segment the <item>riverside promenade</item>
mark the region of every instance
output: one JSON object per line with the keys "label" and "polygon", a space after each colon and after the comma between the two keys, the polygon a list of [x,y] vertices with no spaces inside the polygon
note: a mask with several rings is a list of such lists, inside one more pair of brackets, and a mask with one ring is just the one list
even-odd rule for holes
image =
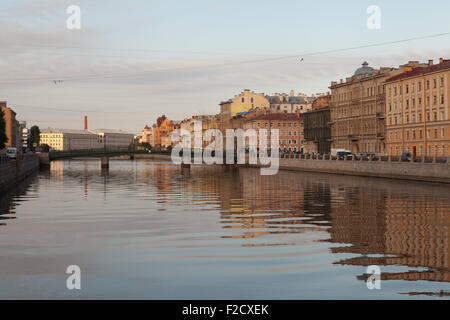
{"label": "riverside promenade", "polygon": [[324,156],[322,157],[306,158],[301,155],[290,155],[281,157],[279,166],[280,170],[291,170],[317,172],[348,175],[410,180],[432,182],[450,183],[450,158],[445,159],[427,158],[418,158],[413,161],[403,161],[398,157],[376,157],[357,160],[353,159],[345,159],[340,160],[335,157]]}
{"label": "riverside promenade", "polygon": [[[307,157],[299,154],[281,155],[278,169],[283,170],[314,172],[347,175],[373,177],[431,182],[450,183],[450,158],[443,159],[429,158],[417,158],[413,161],[404,162],[398,157],[389,157],[385,156],[370,158],[364,158],[360,160],[346,159],[339,160],[335,157],[325,156],[320,157],[314,156]],[[136,159],[148,159],[164,161],[171,161],[171,156],[167,154],[161,154],[156,153],[136,155]],[[248,154],[245,167],[262,167],[259,164],[253,165],[248,164]]]}
{"label": "riverside promenade", "polygon": [[31,175],[39,170],[39,158],[37,154],[27,154],[25,155],[19,154],[15,160],[11,160],[5,155],[0,155],[0,192],[5,191],[15,186],[17,183]]}

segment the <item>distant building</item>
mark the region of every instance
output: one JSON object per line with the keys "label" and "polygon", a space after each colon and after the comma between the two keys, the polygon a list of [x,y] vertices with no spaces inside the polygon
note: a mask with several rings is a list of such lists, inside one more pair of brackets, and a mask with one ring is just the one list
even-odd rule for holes
{"label": "distant building", "polygon": [[330,115],[330,110],[329,105],[330,95],[322,96],[316,99],[313,104],[312,111],[307,112],[302,114],[303,118],[304,137],[306,148],[305,152],[327,154],[331,152],[331,138]]}
{"label": "distant building", "polygon": [[150,127],[147,125],[143,128],[142,135],[139,142],[142,143],[147,143],[153,146],[152,144],[153,136],[153,132],[152,127]]}
{"label": "distant building", "polygon": [[269,134],[268,139],[268,143],[270,143],[270,129],[279,129],[279,146],[280,150],[286,152],[291,151],[295,152],[303,150],[303,129],[302,118],[298,115],[294,113],[272,113],[270,114],[265,114],[253,117],[245,120],[244,129],[254,129],[258,132],[259,129],[267,129]]}
{"label": "distant building", "polygon": [[11,108],[7,107],[7,102],[3,100],[0,104],[1,110],[3,111],[6,124],[6,134],[9,140],[5,144],[6,147],[13,147],[17,148],[17,152],[22,153],[22,130],[18,120],[16,120],[16,114]]}
{"label": "distant building", "polygon": [[127,148],[133,141],[135,135],[118,130],[101,129],[97,130],[84,130],[62,129],[42,129],[40,135],[41,144],[46,144],[50,146],[51,150],[57,150],[61,151],[70,150],[79,150],[105,148]]}
{"label": "distant building", "polygon": [[368,153],[385,154],[386,150],[385,133],[386,135],[385,118],[385,111],[386,107],[385,94],[385,83],[386,79],[402,71],[392,68],[385,68],[375,69],[369,66],[365,61],[360,68],[358,68],[352,76],[347,78],[345,82],[341,79],[340,82],[332,82],[330,87],[331,91],[330,111],[331,123],[331,133],[332,139],[331,148],[338,149],[346,149],[354,153]]}
{"label": "distant building", "polygon": [[98,129],[94,130],[88,130],[88,131],[97,135],[101,147],[112,148],[124,148],[128,146],[133,143],[134,139],[134,134],[126,132],[121,130],[107,129]]}
{"label": "distant building", "polygon": [[245,89],[243,92],[233,98],[226,101],[220,103],[220,115],[222,119],[226,121],[231,118],[235,116],[239,113],[246,112],[257,109],[270,109],[270,104],[267,98],[261,93],[259,94],[249,90],[250,89]]}
{"label": "distant building", "polygon": [[87,130],[58,129],[47,129],[41,129],[40,136],[40,144],[47,144],[51,150],[67,151],[68,150],[81,150],[102,148],[102,143],[100,143],[100,138],[98,135]]}
{"label": "distant building", "polygon": [[306,96],[307,95],[300,94],[297,96],[294,95],[294,91],[292,89],[289,94],[283,93],[282,94],[276,93],[272,96],[266,96],[270,103],[270,112],[273,113],[297,113],[295,112],[302,113],[311,110],[312,104],[313,99]]}
{"label": "distant building", "polygon": [[450,105],[449,101],[450,91],[450,60],[445,60],[441,58],[438,64],[433,65],[433,60],[429,60],[428,64],[410,63],[404,67],[404,72],[386,80],[386,99],[387,143],[388,155],[399,155],[403,152],[409,152],[415,156],[434,156],[443,157],[450,156]]}
{"label": "distant building", "polygon": [[30,129],[28,129],[26,125],[26,121],[20,121],[19,123],[20,129],[22,132],[22,148],[25,149],[28,147],[28,139],[30,135]]}
{"label": "distant building", "polygon": [[180,128],[180,123],[170,120],[164,115],[157,119],[156,124],[153,131],[154,135],[154,146],[157,148],[166,149],[169,147],[173,146],[171,135],[173,131]]}

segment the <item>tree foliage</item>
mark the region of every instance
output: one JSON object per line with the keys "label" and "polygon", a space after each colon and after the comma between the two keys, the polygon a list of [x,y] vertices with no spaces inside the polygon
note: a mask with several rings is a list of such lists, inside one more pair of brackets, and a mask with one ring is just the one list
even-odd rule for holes
{"label": "tree foliage", "polygon": [[0,150],[5,148],[5,145],[7,141],[8,143],[8,138],[6,134],[6,122],[4,118],[4,114],[3,110],[0,109]]}
{"label": "tree foliage", "polygon": [[30,130],[30,135],[27,141],[27,145],[30,150],[34,150],[36,147],[40,145],[40,131],[39,127],[35,125],[36,126],[32,126]]}

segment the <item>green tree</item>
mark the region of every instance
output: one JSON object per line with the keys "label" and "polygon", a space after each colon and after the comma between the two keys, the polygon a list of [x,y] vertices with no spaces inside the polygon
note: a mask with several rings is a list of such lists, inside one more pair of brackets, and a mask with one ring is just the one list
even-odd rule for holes
{"label": "green tree", "polygon": [[36,126],[32,126],[30,130],[30,135],[27,141],[27,145],[29,149],[34,151],[35,148],[40,145],[40,131],[39,127],[35,125]]}
{"label": "green tree", "polygon": [[40,147],[41,148],[43,152],[49,152],[50,150],[50,146],[47,144],[41,144]]}
{"label": "green tree", "polygon": [[5,145],[7,141],[8,143],[8,138],[6,134],[6,122],[4,118],[4,114],[3,110],[0,109],[0,150],[5,148]]}

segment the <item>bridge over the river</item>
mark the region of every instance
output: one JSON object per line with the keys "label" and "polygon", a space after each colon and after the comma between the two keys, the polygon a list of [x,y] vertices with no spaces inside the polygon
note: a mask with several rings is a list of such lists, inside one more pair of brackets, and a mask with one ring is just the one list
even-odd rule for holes
{"label": "bridge over the river", "polygon": [[40,153],[39,157],[41,165],[45,166],[49,166],[51,161],[63,159],[82,158],[90,157],[95,158],[101,158],[101,164],[102,168],[107,168],[109,165],[109,157],[125,156],[129,156],[133,160],[135,154],[144,154],[148,152],[144,150],[137,150],[130,148],[102,148],[100,149],[90,149],[78,150],[56,151],[51,151],[47,153]]}

